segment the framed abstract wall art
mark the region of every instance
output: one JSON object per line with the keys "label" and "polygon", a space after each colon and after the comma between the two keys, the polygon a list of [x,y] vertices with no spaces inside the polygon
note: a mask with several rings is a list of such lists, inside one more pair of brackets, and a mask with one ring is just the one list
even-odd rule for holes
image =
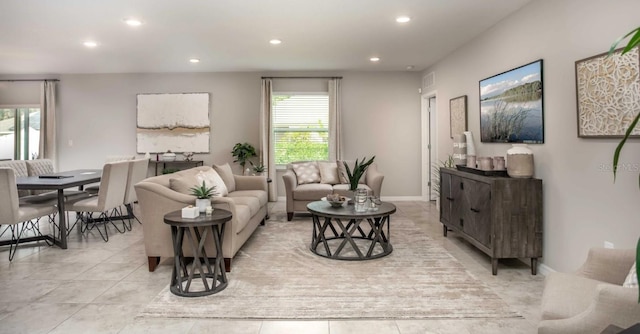
{"label": "framed abstract wall art", "polygon": [[480,111],[480,133],[482,142],[521,143],[544,143],[543,78],[543,60],[541,59],[479,81]]}
{"label": "framed abstract wall art", "polygon": [[[627,53],[621,56],[621,49],[616,51],[610,56],[606,53],[576,61],[575,66],[577,110],[578,137],[591,138],[623,137],[627,129],[640,110],[640,90],[639,65],[640,61],[638,48],[634,48]],[[637,127],[631,134],[631,137],[640,137],[640,131]]]}
{"label": "framed abstract wall art", "polygon": [[209,153],[210,124],[209,115],[210,104],[209,93],[174,93],[170,94],[137,94],[137,153],[161,153],[169,150],[175,152]]}
{"label": "framed abstract wall art", "polygon": [[455,134],[461,134],[467,130],[467,96],[463,95],[452,99],[450,99],[450,135],[452,139]]}

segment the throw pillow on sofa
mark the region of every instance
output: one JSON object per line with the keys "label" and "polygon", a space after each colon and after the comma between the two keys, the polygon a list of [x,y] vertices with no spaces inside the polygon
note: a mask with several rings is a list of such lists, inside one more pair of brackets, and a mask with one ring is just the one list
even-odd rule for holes
{"label": "throw pillow on sofa", "polygon": [[198,180],[195,175],[187,175],[179,177],[169,179],[169,188],[175,191],[183,194],[192,195],[192,191],[191,188],[198,186],[196,185],[201,185],[202,181]]}
{"label": "throw pillow on sofa", "polygon": [[[355,165],[355,160],[338,160],[337,162],[337,166],[340,179],[341,183],[344,184],[348,184],[350,183],[347,177],[347,173],[344,165],[345,161],[349,167],[349,169],[352,173]],[[367,172],[365,170],[365,172],[360,179],[358,183],[363,184],[365,184],[366,176]]]}
{"label": "throw pillow on sofa", "polygon": [[636,264],[634,263],[631,268],[623,284],[623,287],[633,288],[637,288],[638,286],[638,278],[636,270]]}
{"label": "throw pillow on sofa", "polygon": [[292,167],[296,175],[297,181],[299,185],[311,183],[320,183],[321,178],[320,177],[320,172],[317,163],[314,161],[311,162],[297,163],[292,164]]}
{"label": "throw pillow on sofa", "polygon": [[341,183],[338,174],[338,170],[336,162],[318,162],[318,166],[320,173],[321,180],[320,183],[326,184],[330,184],[332,185]]}
{"label": "throw pillow on sofa", "polygon": [[217,172],[213,169],[206,171],[200,171],[196,176],[200,185],[204,180],[206,187],[211,188],[209,187],[215,186],[215,196],[220,196],[224,197],[228,195],[228,191],[224,182]]}
{"label": "throw pillow on sofa", "polygon": [[229,164],[225,163],[224,165],[213,165],[214,170],[215,170],[225,183],[228,192],[232,192],[236,190],[235,179],[232,170]]}

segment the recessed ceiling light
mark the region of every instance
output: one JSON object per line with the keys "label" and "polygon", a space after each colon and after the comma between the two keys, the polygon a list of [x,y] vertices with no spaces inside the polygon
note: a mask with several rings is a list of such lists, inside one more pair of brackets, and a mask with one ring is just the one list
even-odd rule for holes
{"label": "recessed ceiling light", "polygon": [[372,62],[379,62],[380,60],[380,58],[378,57],[371,57],[369,60]]}
{"label": "recessed ceiling light", "polygon": [[200,61],[200,59],[196,58],[193,58],[189,59],[189,62],[194,63],[199,63]]}
{"label": "recessed ceiling light", "polygon": [[410,17],[406,16],[400,16],[396,18],[396,22],[401,23],[406,23],[410,21],[411,19]]}
{"label": "recessed ceiling light", "polygon": [[85,47],[94,48],[98,46],[97,42],[93,41],[87,41],[83,42],[83,44]]}
{"label": "recessed ceiling light", "polygon": [[268,42],[273,45],[278,45],[282,43],[282,41],[278,39],[273,39]]}
{"label": "recessed ceiling light", "polygon": [[138,19],[134,18],[127,18],[123,20],[127,25],[135,27],[142,25],[142,21]]}
{"label": "recessed ceiling light", "polygon": [[406,68],[406,70],[413,70],[414,68],[414,66],[412,65],[407,65]]}

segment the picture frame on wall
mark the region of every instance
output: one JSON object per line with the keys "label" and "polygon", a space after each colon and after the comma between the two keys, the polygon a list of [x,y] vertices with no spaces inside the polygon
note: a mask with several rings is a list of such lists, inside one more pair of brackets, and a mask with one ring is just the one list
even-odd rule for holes
{"label": "picture frame on wall", "polygon": [[544,105],[543,82],[543,60],[540,59],[479,81],[480,111],[480,130],[481,142],[543,144],[544,140]]}
{"label": "picture frame on wall", "polygon": [[452,139],[455,134],[461,134],[465,131],[467,131],[467,95],[463,95],[455,98],[450,99],[450,135]]}
{"label": "picture frame on wall", "polygon": [[[640,53],[636,47],[625,54],[621,54],[622,49],[618,49],[610,56],[606,52],[597,55],[576,61],[575,66],[576,94],[578,137],[585,138],[622,138],[640,109]],[[630,137],[640,138],[640,129],[636,128],[631,133]]]}

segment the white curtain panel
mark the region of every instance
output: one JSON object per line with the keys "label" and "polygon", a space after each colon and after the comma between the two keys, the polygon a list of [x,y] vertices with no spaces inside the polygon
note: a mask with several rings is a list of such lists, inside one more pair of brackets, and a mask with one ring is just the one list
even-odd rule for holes
{"label": "white curtain panel", "polygon": [[341,149],[342,145],[341,124],[341,78],[334,78],[328,81],[329,105],[329,160],[338,160],[342,159],[342,154]]}
{"label": "white curtain panel", "polygon": [[268,195],[269,201],[277,201],[277,185],[276,176],[275,151],[275,144],[272,131],[271,103],[272,91],[272,79],[262,79],[261,107],[260,118],[260,160],[267,168],[267,176],[273,181],[269,184]]}
{"label": "white curtain panel", "polygon": [[44,80],[41,85],[41,90],[40,109],[41,119],[39,145],[39,158],[44,158],[54,160],[54,166],[56,166],[56,125],[55,121],[56,117],[56,102],[55,98],[56,92],[56,82]]}

